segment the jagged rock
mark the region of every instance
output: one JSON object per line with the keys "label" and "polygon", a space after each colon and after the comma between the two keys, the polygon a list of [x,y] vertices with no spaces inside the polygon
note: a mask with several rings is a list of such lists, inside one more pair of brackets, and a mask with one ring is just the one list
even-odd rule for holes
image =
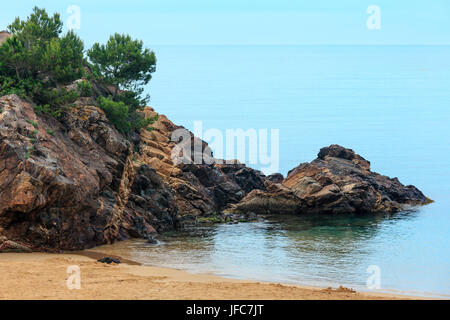
{"label": "jagged rock", "polygon": [[[282,213],[327,212],[332,213],[355,212],[396,212],[408,205],[420,205],[430,201],[414,186],[403,186],[396,178],[392,179],[370,171],[370,163],[349,149],[334,145],[320,150],[317,160],[297,166],[280,184],[281,175],[275,174],[267,178],[262,173],[237,162],[208,164],[204,161],[198,164],[173,163],[172,156],[176,144],[171,138],[173,132],[181,127],[175,125],[162,114],[150,128],[141,129],[140,137],[134,136],[132,144],[112,126],[102,110],[92,105],[94,101],[89,98],[81,98],[72,106],[64,108],[60,118],[35,114],[34,105],[14,95],[0,97],[0,234],[2,246],[21,246],[38,250],[55,249],[75,250],[135,237],[154,240],[157,233],[197,220],[198,216],[214,216],[229,220],[221,211],[235,211],[244,219],[254,219],[249,213]],[[203,152],[210,154],[209,160],[214,159],[207,144],[189,133],[188,140],[200,142]],[[147,106],[142,112],[145,117],[153,117],[157,113]],[[191,161],[199,154],[194,152]]]}
{"label": "jagged rock", "polygon": [[247,212],[254,212],[258,214],[266,214],[270,213],[285,214],[297,214],[301,212],[302,206],[302,202],[292,191],[292,190],[280,184],[273,184],[271,183],[267,185],[266,191],[258,190],[254,190],[251,192],[237,204],[232,207],[231,211],[236,213]]}
{"label": "jagged rock", "polygon": [[[262,173],[237,162],[230,164],[205,164],[203,160],[202,164],[194,164],[195,152],[193,152],[188,164],[176,164],[172,161],[171,157],[175,144],[170,137],[175,130],[185,128],[175,125],[163,115],[159,115],[158,120],[152,125],[153,131],[142,130],[140,148],[142,152],[139,161],[153,167],[174,192],[174,198],[180,215],[194,215],[199,216],[223,210],[230,205],[237,203],[249,192],[255,189],[265,190],[264,182],[265,178]],[[157,113],[152,109],[147,107],[144,111],[146,117],[154,117]],[[198,139],[205,154],[210,152],[209,145],[205,142]],[[191,137],[191,144],[192,148],[196,139],[193,134],[189,133]]]}
{"label": "jagged rock", "polygon": [[175,204],[173,192],[169,187],[156,172],[156,170],[146,165],[141,165],[135,175],[126,207],[124,211],[122,222],[122,229],[126,232],[122,239],[126,239],[128,235],[137,238],[147,238],[154,235],[155,233],[164,231],[176,225],[178,209]]}
{"label": "jagged rock", "polygon": [[[171,141],[171,133],[179,128],[161,114],[151,130],[142,129],[139,138],[134,136],[132,144],[112,126],[102,110],[92,105],[94,101],[90,98],[80,98],[72,106],[64,108],[59,119],[36,114],[33,104],[21,99],[15,95],[0,97],[0,234],[12,240],[19,240],[41,250],[60,249],[76,250],[134,237],[148,239],[150,235],[176,227],[180,222],[179,215],[201,215],[219,211],[240,200],[253,189],[265,190],[263,174],[238,163],[227,165],[207,164],[203,163],[196,165],[174,164],[171,159],[171,154],[176,142]],[[157,114],[148,106],[142,113],[148,118]],[[207,151],[208,145],[191,135],[190,139],[200,141],[203,149]]]}
{"label": "jagged rock", "polygon": [[268,180],[274,183],[282,183],[283,179],[284,181],[284,176],[280,173],[275,173],[270,175],[267,177],[267,181]]}
{"label": "jagged rock", "polygon": [[332,145],[320,150],[318,158],[310,163],[304,163],[290,171],[286,179],[280,184],[273,184],[268,187],[266,192],[254,191],[247,195],[234,209],[239,212],[249,210],[261,213],[355,213],[398,212],[412,206],[426,204],[431,201],[419,190],[413,186],[405,186],[396,178],[390,178],[370,171],[370,162],[358,155],[352,150],[336,145]]}
{"label": "jagged rock", "polygon": [[[81,249],[135,236],[147,237],[146,233],[161,229],[173,227],[175,211],[169,207],[164,210],[170,218],[163,218],[164,213],[155,209],[145,210],[138,206],[134,207],[134,194],[130,195],[133,201],[128,201],[132,187],[135,173],[139,171],[139,164],[132,160],[132,148],[130,143],[112,127],[101,110],[95,107],[79,103],[63,112],[59,121],[44,115],[39,116],[34,112],[33,105],[14,95],[0,97],[0,202],[0,234],[12,240],[19,240],[42,250],[55,248],[62,249]],[[158,188],[152,196],[143,198],[143,207],[158,200],[160,194],[162,198],[168,197],[166,188]]]}

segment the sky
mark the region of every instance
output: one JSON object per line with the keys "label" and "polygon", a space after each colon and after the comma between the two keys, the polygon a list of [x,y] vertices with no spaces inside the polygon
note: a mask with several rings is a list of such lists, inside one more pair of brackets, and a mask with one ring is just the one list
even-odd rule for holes
{"label": "sky", "polygon": [[[64,21],[68,21],[72,15],[67,12],[68,6],[75,5],[80,8],[80,27],[77,31],[88,47],[95,42],[104,42],[113,32],[128,33],[134,37],[143,39],[153,45],[339,45],[450,45],[450,1],[446,0],[280,0],[132,0],[125,1],[103,0],[46,0],[36,1],[19,0],[3,2],[0,14],[0,29],[4,29],[17,15],[24,19],[30,12],[33,6],[45,7],[49,12],[60,12]],[[380,11],[379,19],[381,29],[369,29],[366,22],[372,16],[366,12],[370,5],[376,5]]]}

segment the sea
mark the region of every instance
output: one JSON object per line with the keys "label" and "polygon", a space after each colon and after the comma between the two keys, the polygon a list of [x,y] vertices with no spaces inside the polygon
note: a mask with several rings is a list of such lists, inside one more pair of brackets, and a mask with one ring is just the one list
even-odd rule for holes
{"label": "sea", "polygon": [[[163,234],[157,246],[138,240],[127,241],[103,248],[144,264],[181,269],[196,273],[209,273],[231,278],[327,287],[345,286],[362,291],[396,293],[420,296],[450,298],[450,46],[224,46],[158,46],[153,48],[158,59],[157,68],[148,90],[151,97],[151,106],[177,124],[193,130],[201,124],[202,132],[222,132],[225,144],[226,131],[240,129],[257,131],[258,147],[263,140],[262,133],[267,132],[268,148],[276,151],[277,162],[269,168],[263,161],[251,162],[250,151],[239,160],[268,174],[277,171],[284,174],[301,163],[312,161],[322,147],[337,144],[350,148],[371,162],[372,170],[391,177],[397,177],[405,185],[413,184],[435,203],[396,214],[360,215],[345,214],[335,215],[269,216],[259,222],[232,224],[209,225]],[[269,134],[274,131],[279,132],[273,140]]]}

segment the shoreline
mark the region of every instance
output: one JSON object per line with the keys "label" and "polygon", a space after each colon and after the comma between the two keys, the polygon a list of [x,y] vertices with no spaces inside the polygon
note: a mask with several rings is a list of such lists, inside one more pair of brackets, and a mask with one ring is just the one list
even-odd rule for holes
{"label": "shoreline", "polygon": [[[405,300],[416,299],[420,300],[433,298],[396,294],[382,293],[356,292],[346,288],[335,289],[304,286],[290,284],[232,279],[210,274],[195,274],[182,270],[149,266],[144,266],[130,260],[120,259],[124,263],[107,265],[96,261],[96,257],[105,256],[98,252],[84,252],[58,254],[44,253],[6,253],[0,254],[0,299],[10,299],[14,300],[27,299],[67,299],[71,300],[84,299],[90,300],[103,299],[108,300],[112,299],[127,300],[139,299],[148,300],[266,300]],[[80,267],[81,289],[68,290],[67,285],[67,279],[72,275],[66,271],[69,266],[76,266]]]}

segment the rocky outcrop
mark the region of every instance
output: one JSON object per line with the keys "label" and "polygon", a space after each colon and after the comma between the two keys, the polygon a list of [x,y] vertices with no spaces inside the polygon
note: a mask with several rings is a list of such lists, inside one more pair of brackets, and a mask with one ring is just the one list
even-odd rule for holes
{"label": "rocky outcrop", "polygon": [[[396,212],[410,205],[420,205],[429,201],[416,187],[402,185],[396,178],[392,179],[370,171],[370,163],[349,149],[334,145],[321,150],[317,159],[309,163],[302,164],[290,171],[285,180],[280,173],[265,177],[262,173],[237,162],[227,163],[222,161],[175,163],[172,156],[178,145],[171,139],[174,131],[181,128],[161,114],[155,123],[126,139],[110,124],[102,110],[94,106],[94,100],[81,97],[74,105],[65,107],[58,119],[37,112],[34,105],[14,95],[0,97],[0,251],[17,251],[62,249],[75,250],[135,237],[144,238],[153,243],[158,233],[176,227],[184,221],[202,217],[207,221],[237,221],[255,218],[255,213],[290,213],[299,214],[309,212],[331,213],[364,212]],[[209,160],[214,160],[207,144],[188,132],[187,142],[199,142],[202,152],[209,155]],[[153,117],[158,114],[147,106],[143,111],[145,117]],[[200,152],[193,147],[191,161]],[[229,217],[230,212],[238,212],[239,216]]]}
{"label": "rocky outcrop", "polygon": [[425,204],[431,202],[424,194],[414,186],[405,186],[396,178],[390,178],[371,171],[369,162],[351,150],[337,145],[332,145],[320,150],[318,158],[310,163],[304,163],[289,172],[285,180],[280,184],[272,184],[268,186],[266,192],[254,191],[249,194],[233,209],[238,212],[249,211],[264,213],[356,213],[397,212],[412,206]]}
{"label": "rocky outcrop", "polygon": [[[153,204],[157,202],[171,203],[174,194],[166,191],[170,188],[161,181],[151,180],[151,176],[141,164],[134,160],[133,145],[129,142],[110,125],[101,109],[87,104],[90,101],[80,100],[73,107],[66,109],[58,120],[49,116],[36,114],[32,104],[25,101],[14,95],[0,97],[0,234],[10,240],[16,240],[38,249],[80,249],[135,236],[145,237],[153,232],[174,226],[178,208],[166,205],[163,210]],[[141,183],[144,178],[149,178],[152,184]],[[150,196],[147,190],[154,190]],[[140,194],[132,194],[132,190]]]}
{"label": "rocky outcrop", "polygon": [[268,180],[273,183],[282,183],[284,179],[284,176],[280,173],[275,173],[273,174],[272,174],[268,176],[267,175],[267,180]]}
{"label": "rocky outcrop", "polygon": [[[220,211],[232,204],[238,203],[241,199],[251,191],[256,189],[265,190],[264,182],[266,177],[260,172],[236,162],[232,164],[205,164],[203,160],[202,164],[194,164],[195,153],[193,151],[190,164],[175,164],[171,156],[176,143],[170,138],[175,130],[185,128],[175,125],[163,115],[159,115],[158,119],[152,126],[152,131],[143,130],[141,137],[139,161],[155,169],[160,176],[171,188],[174,194],[174,199],[180,215],[205,215]],[[154,117],[157,113],[148,107],[145,111],[147,117]],[[203,151],[209,148],[205,142],[200,141]],[[190,132],[192,144],[196,138]]]}
{"label": "rocky outcrop", "polygon": [[293,193],[291,189],[281,184],[275,184],[267,181],[266,186],[266,191],[258,190],[254,190],[247,195],[243,200],[229,210],[234,213],[238,213],[253,212],[259,214],[277,213],[278,214],[297,214],[301,213],[303,208],[301,199],[300,199]]}
{"label": "rocky outcrop", "polygon": [[[142,129],[140,136],[134,137],[131,142],[114,129],[101,109],[94,106],[91,99],[81,98],[72,106],[65,108],[58,119],[35,112],[33,104],[23,100],[14,95],[0,97],[0,235],[9,240],[18,241],[35,249],[80,249],[134,237],[153,239],[156,233],[176,227],[183,215],[197,216],[211,214],[239,201],[249,192],[255,189],[265,190],[264,175],[241,164],[175,164],[170,158],[175,144],[171,139],[172,132],[180,127],[173,124],[163,114],[151,128]],[[152,108],[145,108],[143,112],[148,118],[157,115]],[[204,148],[208,147],[206,143],[202,142]]]}

